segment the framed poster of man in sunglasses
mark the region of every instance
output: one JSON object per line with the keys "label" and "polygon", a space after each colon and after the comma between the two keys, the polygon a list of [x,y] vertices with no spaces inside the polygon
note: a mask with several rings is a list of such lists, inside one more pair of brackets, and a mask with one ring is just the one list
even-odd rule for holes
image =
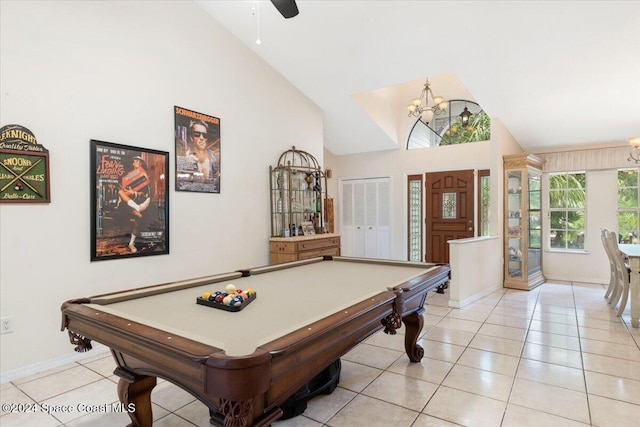
{"label": "framed poster of man in sunglasses", "polygon": [[216,117],[175,106],[174,110],[175,124],[175,147],[176,191],[182,191],[212,193],[220,193],[220,119]]}

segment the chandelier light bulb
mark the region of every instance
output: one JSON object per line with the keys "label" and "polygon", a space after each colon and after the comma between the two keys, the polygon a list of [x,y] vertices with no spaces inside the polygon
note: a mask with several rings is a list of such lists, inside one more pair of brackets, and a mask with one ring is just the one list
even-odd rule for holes
{"label": "chandelier light bulb", "polygon": [[433,112],[431,109],[425,109],[422,113],[421,118],[424,123],[429,123],[433,118],[434,113]]}
{"label": "chandelier light bulb", "polygon": [[408,111],[411,113],[412,113],[416,110],[416,106],[412,104],[411,104],[407,106]]}
{"label": "chandelier light bulb", "polygon": [[635,136],[637,137],[633,137],[629,138],[629,142],[632,146],[639,147],[640,147],[640,136]]}
{"label": "chandelier light bulb", "polygon": [[421,104],[421,100],[420,98],[417,98],[413,99],[413,105],[417,107],[418,106]]}
{"label": "chandelier light bulb", "polygon": [[446,110],[448,108],[449,104],[447,101],[443,101],[439,103],[438,104],[438,105],[442,110]]}
{"label": "chandelier light bulb", "polygon": [[435,104],[438,105],[442,103],[444,99],[442,96],[434,96],[433,99]]}
{"label": "chandelier light bulb", "polygon": [[260,38],[257,38],[256,40],[256,44],[259,45],[261,45],[262,42]]}

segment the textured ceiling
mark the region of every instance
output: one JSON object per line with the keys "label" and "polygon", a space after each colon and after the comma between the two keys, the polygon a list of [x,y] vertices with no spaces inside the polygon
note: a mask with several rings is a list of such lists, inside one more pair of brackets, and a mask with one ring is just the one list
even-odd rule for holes
{"label": "textured ceiling", "polygon": [[[640,134],[640,1],[362,1],[298,0],[299,16],[285,20],[268,1],[215,1],[195,2],[280,73],[324,111],[325,147],[337,155],[404,147],[409,124],[404,106],[414,97],[419,95],[424,78],[429,77],[435,93],[451,99],[462,93],[479,103],[492,118],[499,118],[524,149],[535,150],[557,147],[625,142],[629,137]],[[258,19],[261,44],[257,46]],[[258,15],[251,12],[258,5]]]}

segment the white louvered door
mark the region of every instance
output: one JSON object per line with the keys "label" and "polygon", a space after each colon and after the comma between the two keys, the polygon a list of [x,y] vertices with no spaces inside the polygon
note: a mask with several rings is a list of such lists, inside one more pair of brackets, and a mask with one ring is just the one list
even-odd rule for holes
{"label": "white louvered door", "polygon": [[390,192],[389,177],[385,178],[377,178],[353,180],[346,180],[342,182],[342,222],[341,227],[343,239],[342,254],[346,256],[389,259],[390,255]]}

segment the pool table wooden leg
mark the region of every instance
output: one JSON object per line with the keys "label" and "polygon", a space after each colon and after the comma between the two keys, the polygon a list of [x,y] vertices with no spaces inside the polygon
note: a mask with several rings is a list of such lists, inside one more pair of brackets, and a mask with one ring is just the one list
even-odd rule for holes
{"label": "pool table wooden leg", "polygon": [[151,405],[151,391],[156,386],[157,377],[138,375],[121,368],[116,368],[114,373],[120,377],[117,388],[120,401],[126,408],[130,404],[135,405],[135,411],[128,412],[132,422],[129,426],[134,427],[151,427],[153,421]]}
{"label": "pool table wooden leg", "polygon": [[422,314],[425,309],[421,309],[410,314],[404,317],[402,320],[406,328],[405,337],[405,350],[411,362],[420,362],[424,355],[424,350],[417,342],[418,337],[423,327],[424,321]]}

